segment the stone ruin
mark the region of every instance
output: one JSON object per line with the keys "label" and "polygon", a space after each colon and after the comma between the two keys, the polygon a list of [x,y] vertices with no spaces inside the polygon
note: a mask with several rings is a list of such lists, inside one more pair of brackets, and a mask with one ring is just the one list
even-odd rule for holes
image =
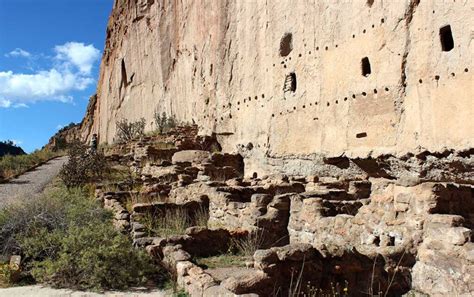
{"label": "stone ruin", "polygon": [[[115,226],[133,238],[134,246],[145,249],[175,277],[179,285],[194,296],[295,296],[296,282],[327,292],[336,291],[349,296],[365,296],[370,295],[399,296],[409,293],[418,296],[452,296],[471,296],[474,292],[474,244],[472,240],[472,228],[474,224],[474,188],[471,180],[473,160],[471,153],[447,152],[442,156],[426,152],[394,161],[388,157],[378,159],[354,160],[346,158],[326,159],[326,166],[338,170],[345,167],[346,174],[332,177],[330,169],[327,176],[288,176],[280,174],[246,177],[242,155],[222,153],[214,136],[199,136],[197,126],[179,128],[167,134],[145,138],[105,150],[110,164],[131,168],[131,177],[110,185],[99,185],[95,195],[107,208],[113,210]],[[206,268],[194,261],[198,257],[207,257],[226,253],[234,240],[249,234],[259,234],[260,238],[258,249],[243,267]],[[198,210],[205,210],[207,226],[193,226],[193,221],[183,234],[160,234],[147,232],[142,219],[148,215],[156,219],[178,209],[192,220]],[[401,167],[410,172],[420,172],[419,178],[407,178]]]}
{"label": "stone ruin", "polygon": [[[147,250],[175,276],[179,284],[194,296],[291,295],[309,287],[354,296],[378,295],[397,296],[405,294],[440,296],[471,296],[474,292],[474,251],[472,237],[474,206],[474,149],[472,35],[466,29],[474,25],[472,1],[411,0],[407,1],[233,1],[115,0],[108,24],[96,96],[92,96],[79,132],[84,140],[97,133],[101,143],[113,143],[118,119],[136,120],[145,119],[147,133],[156,129],[154,113],[163,113],[181,123],[193,124],[168,133],[114,146],[106,150],[109,161],[117,167],[131,168],[130,175],[119,182],[97,188],[97,198],[115,212],[115,226],[133,237],[136,246]],[[205,268],[195,259],[223,254],[237,241],[256,234],[260,237],[259,248],[244,267]],[[179,213],[189,218],[186,234],[164,234],[150,232],[147,225],[165,218],[172,213]]]}

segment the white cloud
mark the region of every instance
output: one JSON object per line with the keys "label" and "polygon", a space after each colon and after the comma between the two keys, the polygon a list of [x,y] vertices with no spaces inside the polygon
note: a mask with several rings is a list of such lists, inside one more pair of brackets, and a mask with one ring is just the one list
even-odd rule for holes
{"label": "white cloud", "polygon": [[90,86],[95,81],[91,76],[91,71],[94,64],[99,58],[99,51],[91,45],[85,45],[82,43],[70,42],[63,45],[55,47],[56,56],[54,59],[54,65],[48,70],[37,71],[31,74],[17,73],[10,71],[0,71],[0,108],[17,107],[27,107],[27,104],[39,101],[52,100],[69,103],[73,102],[73,98],[69,92],[83,90]]}
{"label": "white cloud", "polygon": [[5,108],[6,108],[10,107],[12,103],[11,102],[11,101],[4,99],[0,98],[0,107]]}
{"label": "white cloud", "polygon": [[11,141],[12,141],[14,145],[18,146],[22,144],[23,142],[24,141],[12,139]]}
{"label": "white cloud", "polygon": [[5,53],[5,57],[23,57],[27,58],[31,57],[31,54],[28,52],[20,48],[16,48],[16,49],[6,54]]}
{"label": "white cloud", "polygon": [[57,130],[59,130],[63,128],[64,128],[64,126],[60,124],[59,123],[56,127]]}
{"label": "white cloud", "polygon": [[90,74],[92,67],[94,63],[100,56],[100,51],[93,46],[92,44],[88,45],[84,45],[83,43],[71,42],[66,43],[66,44],[54,47],[57,54],[56,57],[59,61],[65,61],[66,63],[70,63],[75,66],[79,69],[81,73],[86,74]]}

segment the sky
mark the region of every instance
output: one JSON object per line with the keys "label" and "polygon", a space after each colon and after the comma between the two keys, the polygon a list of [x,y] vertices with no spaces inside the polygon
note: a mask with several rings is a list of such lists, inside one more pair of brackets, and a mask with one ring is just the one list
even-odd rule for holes
{"label": "sky", "polygon": [[105,42],[106,27],[113,4],[113,0],[0,0],[0,140],[12,140],[27,152],[31,152],[44,146],[52,135],[58,130],[72,122],[80,122],[85,112],[90,96],[94,94],[99,73],[100,60]]}

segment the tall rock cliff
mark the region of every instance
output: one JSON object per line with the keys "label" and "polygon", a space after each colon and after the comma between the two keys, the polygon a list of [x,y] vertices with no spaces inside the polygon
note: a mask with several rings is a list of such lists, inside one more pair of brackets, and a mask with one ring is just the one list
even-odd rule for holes
{"label": "tall rock cliff", "polygon": [[437,152],[448,150],[464,151],[474,147],[473,60],[474,44],[471,30],[474,26],[474,1],[422,1],[416,0],[394,1],[369,0],[365,1],[235,1],[116,0],[110,17],[97,92],[97,100],[88,116],[92,120],[83,131],[84,138],[98,132],[101,142],[113,142],[116,129],[115,122],[123,117],[131,120],[146,119],[148,131],[154,129],[153,116],[155,111],[176,117],[179,121],[196,123],[204,134],[216,133],[224,151],[243,154],[247,172],[261,174],[278,171],[296,174],[314,174],[316,162],[336,157],[362,158],[392,155],[400,157],[424,151]]}

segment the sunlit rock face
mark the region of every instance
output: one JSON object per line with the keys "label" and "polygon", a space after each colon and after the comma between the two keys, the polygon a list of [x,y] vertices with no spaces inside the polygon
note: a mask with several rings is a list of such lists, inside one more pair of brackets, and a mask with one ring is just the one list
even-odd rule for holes
{"label": "sunlit rock face", "polygon": [[[464,151],[474,146],[472,54],[474,50],[472,35],[466,29],[474,26],[472,3],[467,1],[192,1],[116,0],[110,17],[97,92],[97,100],[88,116],[88,125],[83,126],[83,138],[98,133],[101,142],[113,142],[118,119],[138,120],[143,117],[147,122],[147,130],[154,130],[154,111],[174,116],[178,121],[197,124],[202,134],[216,133],[224,151],[244,155],[246,176],[279,172],[304,175],[327,173],[322,159],[345,155],[351,159],[391,155],[397,158],[424,151],[439,152],[448,149]],[[329,175],[341,175],[342,169]]]}

